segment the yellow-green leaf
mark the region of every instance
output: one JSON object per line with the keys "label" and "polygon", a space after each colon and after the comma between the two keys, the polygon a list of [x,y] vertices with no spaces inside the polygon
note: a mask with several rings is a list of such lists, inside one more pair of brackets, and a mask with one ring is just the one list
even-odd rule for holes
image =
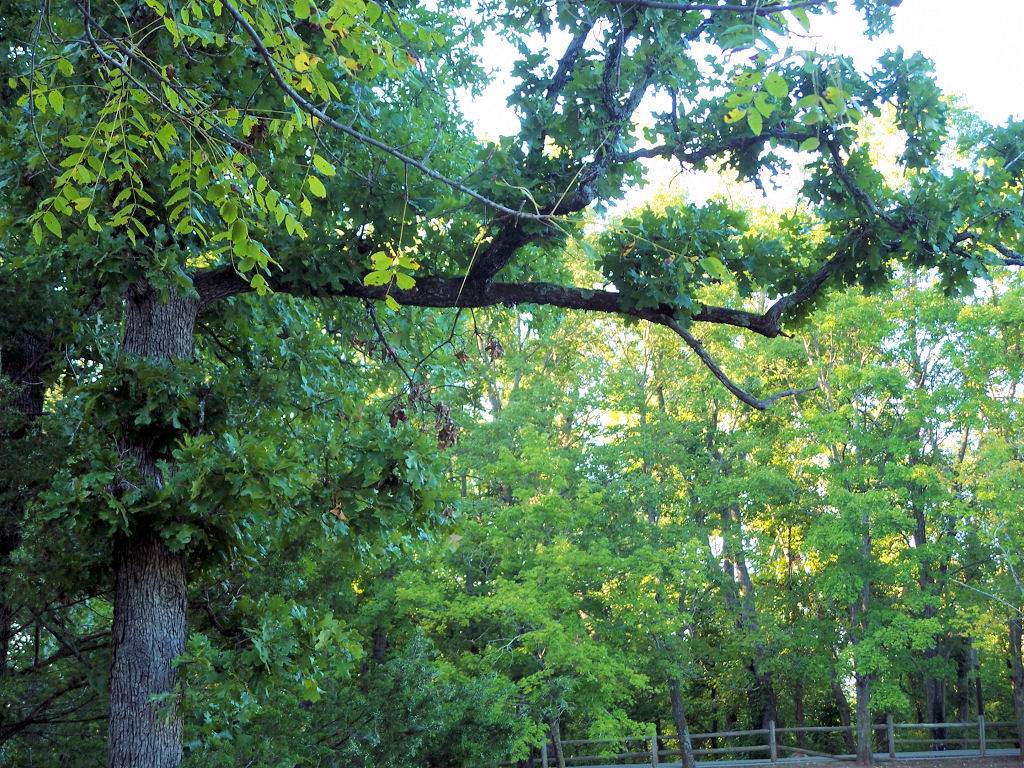
{"label": "yellow-green leaf", "polygon": [[738,122],[746,113],[745,109],[734,108],[727,112],[724,119],[727,124],[732,124]]}
{"label": "yellow-green leaf", "polygon": [[377,270],[367,273],[362,280],[365,285],[372,286],[386,285],[391,281],[392,275],[391,271],[381,270]]}
{"label": "yellow-green leaf", "polygon": [[752,132],[756,135],[760,135],[763,127],[763,119],[760,113],[756,110],[748,110],[747,117],[748,124]]}
{"label": "yellow-green leaf", "polygon": [[385,298],[385,303],[389,309],[396,312],[400,311],[401,307],[397,300],[391,295],[387,295]]}
{"label": "yellow-green leaf", "polygon": [[326,189],[323,183],[316,176],[307,176],[307,186],[312,194],[320,198],[326,197]]}
{"label": "yellow-green leaf", "polygon": [[785,79],[775,71],[768,74],[765,80],[764,85],[766,91],[773,96],[779,99],[785,98],[788,94],[788,85]]}
{"label": "yellow-green leaf", "polygon": [[320,155],[314,154],[313,157],[313,163],[317,170],[322,174],[329,177],[336,175],[336,171],[333,165],[327,160]]}
{"label": "yellow-green leaf", "polygon": [[820,143],[819,139],[816,137],[810,137],[802,142],[799,147],[799,151],[814,151],[819,147]]}
{"label": "yellow-green leaf", "polygon": [[42,217],[42,221],[48,230],[58,237],[62,237],[62,233],[60,225],[55,214],[51,211],[46,211]]}

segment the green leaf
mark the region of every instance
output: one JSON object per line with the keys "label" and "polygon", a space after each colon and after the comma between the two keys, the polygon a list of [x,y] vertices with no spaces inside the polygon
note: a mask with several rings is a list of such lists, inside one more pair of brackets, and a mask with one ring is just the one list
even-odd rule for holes
{"label": "green leaf", "polygon": [[776,72],[771,72],[766,78],[764,82],[764,86],[768,93],[779,99],[787,98],[788,92],[788,83],[783,77]]}
{"label": "green leaf", "polygon": [[401,290],[407,290],[413,288],[415,285],[415,279],[408,275],[403,273],[395,273],[395,280],[397,287]]}
{"label": "green leaf", "polygon": [[797,8],[790,11],[800,24],[805,32],[810,32],[811,28],[809,17],[806,10],[802,8]]}
{"label": "green leaf", "polygon": [[371,262],[374,270],[390,270],[393,265],[393,261],[391,257],[383,251],[379,251],[371,254]]}
{"label": "green leaf", "polygon": [[310,7],[309,0],[294,0],[293,12],[296,19],[307,19],[310,15]]}
{"label": "green leaf", "polygon": [[256,273],[250,280],[251,285],[258,295],[262,296],[267,294],[270,290],[265,278],[262,274]]}
{"label": "green leaf", "polygon": [[700,262],[701,267],[709,274],[721,280],[726,280],[731,277],[731,273],[718,258],[709,256],[701,259]]}
{"label": "green leaf", "polygon": [[315,196],[321,198],[326,198],[326,189],[324,185],[320,180],[320,179],[314,176],[307,176],[307,185],[311,193]]}
{"label": "green leaf", "polygon": [[387,295],[385,298],[385,303],[389,309],[396,312],[400,311],[401,307],[397,300],[391,295]]}
{"label": "green leaf", "polygon": [[48,230],[59,238],[62,238],[62,233],[60,225],[55,214],[51,211],[46,211],[42,217],[42,221]]}
{"label": "green leaf", "polygon": [[303,681],[303,690],[307,700],[314,703],[320,700],[321,696],[319,689],[316,683],[313,679],[308,678]]}
{"label": "green leaf", "polygon": [[231,224],[238,218],[238,205],[233,201],[227,201],[221,208],[220,213],[223,220],[226,224]]}
{"label": "green leaf", "polygon": [[747,110],[735,108],[725,114],[724,121],[728,124],[732,124],[738,122],[746,114]]}
{"label": "green leaf", "polygon": [[364,276],[363,281],[364,284],[370,286],[375,286],[388,284],[392,278],[392,274],[390,271],[382,270],[376,270],[368,273]]}
{"label": "green leaf", "polygon": [[820,143],[819,139],[816,137],[810,137],[802,142],[799,147],[799,151],[814,151],[819,147]]}
{"label": "green leaf", "polygon": [[761,114],[756,110],[748,110],[747,115],[747,121],[752,132],[756,135],[760,135],[763,128],[763,120]]}
{"label": "green leaf", "polygon": [[331,177],[336,175],[336,170],[332,164],[320,155],[314,154],[313,157],[313,164],[319,172],[325,176]]}
{"label": "green leaf", "polygon": [[233,243],[237,245],[247,242],[249,233],[247,223],[242,219],[237,219],[231,224],[230,234],[230,238]]}

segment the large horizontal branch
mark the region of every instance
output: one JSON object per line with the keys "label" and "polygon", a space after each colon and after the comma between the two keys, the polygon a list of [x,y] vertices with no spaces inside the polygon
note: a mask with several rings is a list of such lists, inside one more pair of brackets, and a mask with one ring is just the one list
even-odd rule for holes
{"label": "large horizontal branch", "polygon": [[[268,281],[275,291],[302,296],[331,296],[383,300],[389,295],[405,306],[444,308],[475,308],[532,304],[631,317],[663,325],[667,318],[675,322],[683,320],[680,311],[668,306],[640,309],[628,306],[622,294],[614,291],[582,288],[542,282],[512,283],[471,283],[460,277],[419,277],[413,289],[400,290],[393,286],[370,286],[355,282],[342,283],[337,287],[312,286],[285,276],[278,276]],[[825,266],[812,277],[813,284],[802,285],[798,301],[795,293],[781,299],[763,314],[716,306],[702,305],[692,317],[693,322],[734,326],[772,339],[781,333],[782,313],[811,296],[824,280],[827,271]],[[225,267],[200,274],[195,281],[202,311],[220,299],[252,291],[250,284],[232,268]]]}
{"label": "large horizontal branch", "polygon": [[[724,373],[700,342],[684,326],[681,312],[669,306],[642,309],[629,306],[619,292],[597,289],[593,290],[547,283],[471,283],[462,278],[440,277],[420,277],[412,289],[399,291],[395,286],[368,286],[354,281],[328,287],[307,285],[285,275],[270,281],[275,290],[293,295],[346,297],[381,300],[390,296],[406,306],[449,308],[472,308],[532,304],[631,317],[666,327],[681,337],[713,375],[739,400],[759,410],[764,410],[781,398],[804,393],[811,389],[788,390],[763,398],[758,398],[743,390]],[[691,318],[695,322],[729,325],[746,329],[773,338],[781,333],[781,317],[784,312],[809,298],[816,292],[832,269],[834,261],[823,266],[796,292],[780,299],[764,314],[704,305]],[[195,281],[202,310],[219,300],[251,290],[249,283],[232,268],[225,267],[198,275]]]}

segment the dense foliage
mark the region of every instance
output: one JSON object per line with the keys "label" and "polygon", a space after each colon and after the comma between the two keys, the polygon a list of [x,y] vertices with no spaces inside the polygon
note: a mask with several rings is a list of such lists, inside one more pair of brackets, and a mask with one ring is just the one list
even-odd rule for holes
{"label": "dense foliage", "polygon": [[[0,10],[0,623],[0,758],[14,765],[95,764],[106,748],[111,766],[465,764],[527,758],[545,735],[675,733],[736,723],[849,721],[848,683],[862,722],[885,712],[937,721],[954,705],[967,716],[966,682],[977,681],[991,711],[1024,722],[1019,511],[1020,285],[1011,269],[1024,263],[1024,132],[1018,123],[991,127],[943,99],[922,56],[890,51],[872,71],[790,46],[789,30],[806,30],[833,2],[668,3],[639,0],[415,3],[109,0],[12,1]],[[609,217],[658,157],[765,187],[794,164],[807,170],[798,204],[785,214],[719,201],[676,200]],[[492,142],[479,139],[457,106],[486,87],[496,35],[516,52],[508,70],[517,124]],[[855,0],[871,34],[889,27],[891,1]]]}

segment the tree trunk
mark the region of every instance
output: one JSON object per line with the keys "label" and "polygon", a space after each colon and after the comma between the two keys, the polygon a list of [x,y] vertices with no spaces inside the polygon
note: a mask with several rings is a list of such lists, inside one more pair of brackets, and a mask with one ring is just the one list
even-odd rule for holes
{"label": "tree trunk", "polygon": [[850,708],[844,692],[833,669],[830,680],[833,697],[837,707],[840,723],[843,728],[843,733],[847,748],[850,753],[854,753],[856,748],[854,736],[850,729],[852,724]]}
{"label": "tree trunk", "polygon": [[[802,684],[799,679],[794,682],[794,719],[796,728],[803,728],[805,725],[805,717],[803,703],[803,695]],[[798,747],[802,748],[806,748],[807,744],[807,735],[805,731],[799,730],[797,734]]]}
{"label": "tree trunk", "polygon": [[870,709],[870,674],[861,674],[855,673],[856,697],[857,763],[862,766],[870,766],[873,762],[872,735]]}
{"label": "tree trunk", "polygon": [[1009,639],[1010,669],[1013,692],[1014,710],[1018,744],[1022,756],[1024,756],[1024,660],[1022,660],[1022,620],[1019,616],[1008,621]]}
{"label": "tree trunk", "polygon": [[[109,746],[111,768],[171,768],[179,765],[182,758],[182,722],[173,709],[176,705],[175,676],[171,663],[185,648],[186,577],[183,554],[170,552],[158,535],[152,532],[139,532],[120,539],[115,550],[115,609],[113,622]],[[166,695],[158,704],[148,701],[152,695]]]}
{"label": "tree trunk", "polygon": [[[114,559],[115,582],[110,683],[109,754],[110,768],[178,768],[182,759],[182,722],[175,710],[178,696],[173,662],[185,649],[187,585],[184,554],[171,552],[164,543],[159,531],[132,520],[129,512],[129,530],[116,541]],[[172,292],[166,302],[161,302],[158,292],[145,281],[130,286],[126,296],[126,312],[123,355],[161,363],[190,358],[194,350],[193,332],[199,301]],[[138,461],[138,472],[155,487],[161,482],[156,462],[169,460],[164,447],[147,442],[130,429],[120,445],[124,454]]]}
{"label": "tree trunk", "polygon": [[688,725],[681,693],[681,685],[678,679],[674,678],[669,680],[670,697],[674,722],[678,736],[682,768],[694,768],[695,763]]}
{"label": "tree trunk", "polygon": [[[944,723],[946,715],[945,705],[946,693],[946,684],[944,679],[929,675],[925,680],[926,709],[928,722],[935,723]],[[930,747],[931,751],[940,751],[945,750],[946,729],[939,727],[930,729],[930,736],[931,740]],[[932,648],[925,652],[925,660],[935,660],[939,654],[937,648]]]}
{"label": "tree trunk", "polygon": [[560,731],[560,717],[554,717],[550,723],[550,730],[555,752],[556,764],[559,768],[565,768],[565,761]]}

